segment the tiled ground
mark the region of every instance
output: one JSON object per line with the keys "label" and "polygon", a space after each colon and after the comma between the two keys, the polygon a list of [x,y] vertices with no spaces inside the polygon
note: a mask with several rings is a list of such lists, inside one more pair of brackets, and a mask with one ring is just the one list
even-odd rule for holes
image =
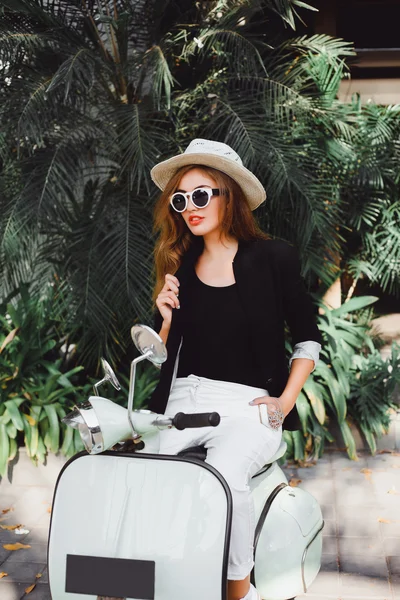
{"label": "tiled ground", "polygon": [[361,452],[359,462],[350,461],[343,452],[327,452],[314,468],[285,469],[287,476],[302,479],[300,486],[313,494],[320,503],[325,520],[322,564],[321,571],[307,593],[296,597],[322,600],[367,600],[400,600],[400,453],[382,453],[373,457]]}
{"label": "tiled ground", "polygon": [[[360,452],[361,459],[357,462],[350,461],[344,452],[328,450],[316,466],[296,469],[289,466],[284,468],[288,478],[301,479],[300,486],[313,494],[320,503],[325,520],[323,554],[321,571],[307,593],[296,598],[320,600],[400,600],[400,453],[384,453],[371,457]],[[50,516],[49,510],[55,481],[63,461],[51,456],[47,466],[33,470],[23,452],[16,467],[12,484],[6,480],[0,482],[0,525],[22,523],[29,530],[29,534],[17,536],[13,531],[0,529],[0,572],[7,572],[7,576],[0,579],[0,600],[51,600],[46,574],[46,549],[48,528]],[[29,544],[31,548],[14,551],[4,549],[3,544],[16,542]],[[37,584],[30,593],[25,592],[33,583]],[[10,508],[14,509],[7,513],[1,512]]]}

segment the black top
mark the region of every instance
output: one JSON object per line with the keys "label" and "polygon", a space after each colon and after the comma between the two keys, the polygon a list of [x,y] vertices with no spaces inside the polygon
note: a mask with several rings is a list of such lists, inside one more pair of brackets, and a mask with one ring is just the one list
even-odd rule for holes
{"label": "black top", "polygon": [[236,283],[226,286],[211,286],[202,282],[195,274],[189,295],[181,305],[180,314],[182,329],[183,341],[179,356],[179,361],[177,377],[185,377],[191,374],[212,379],[239,383],[247,385],[254,385],[255,371],[254,362],[251,357],[247,318],[239,299]]}

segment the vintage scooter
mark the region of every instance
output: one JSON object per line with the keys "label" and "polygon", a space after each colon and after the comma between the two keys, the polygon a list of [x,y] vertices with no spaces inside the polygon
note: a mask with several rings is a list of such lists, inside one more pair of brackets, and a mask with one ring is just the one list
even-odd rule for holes
{"label": "vintage scooter", "polygon": [[[172,418],[146,410],[133,410],[136,364],[146,358],[159,367],[166,359],[167,351],[162,339],[147,325],[135,325],[131,331],[133,341],[141,354],[131,362],[128,408],[124,408],[97,394],[99,386],[107,380],[120,390],[118,381],[108,363],[104,362],[105,378],[93,387],[95,394],[63,419],[67,424],[78,429],[86,449],[69,460],[60,472],[54,494],[48,549],[48,568],[50,588],[53,600],[108,600],[112,599],[169,600],[225,600],[232,511],[231,492],[222,475],[204,460],[207,453],[203,447],[188,448],[175,455],[159,454],[158,436],[160,429],[217,426],[220,420],[218,413],[188,414],[179,413]],[[286,600],[306,591],[320,570],[323,520],[320,508],[314,497],[302,489],[290,486],[277,461],[286,452],[286,443],[282,441],[278,451],[251,480],[251,491],[255,506],[256,524],[252,581],[264,600]]]}

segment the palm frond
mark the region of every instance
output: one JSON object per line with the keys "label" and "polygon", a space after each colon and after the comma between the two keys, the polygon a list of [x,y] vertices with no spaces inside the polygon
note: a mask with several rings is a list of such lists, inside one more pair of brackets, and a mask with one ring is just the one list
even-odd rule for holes
{"label": "palm frond", "polygon": [[326,34],[317,34],[310,36],[306,36],[306,35],[295,38],[293,38],[282,44],[282,49],[294,49],[303,54],[311,52],[314,54],[321,54],[325,56],[329,62],[335,59],[345,56],[355,56],[356,54],[354,47],[353,42],[346,41],[341,38],[334,37]]}
{"label": "palm frond", "polygon": [[311,5],[300,0],[269,0],[269,6],[276,14],[280,16],[283,21],[287,24],[294,30],[296,29],[296,18],[302,21],[301,17],[295,7],[297,7],[313,11],[319,10]]}
{"label": "palm frond", "polygon": [[206,56],[207,52],[211,52],[220,57],[220,63],[223,63],[222,56],[228,64],[230,62],[238,68],[240,73],[246,74],[261,70],[266,75],[266,70],[259,51],[254,44],[239,31],[226,29],[203,29],[187,44],[182,53],[181,58],[185,60],[199,52],[202,57]]}
{"label": "palm frond", "polygon": [[91,50],[84,48],[79,48],[75,54],[67,58],[62,64],[52,78],[50,84],[46,89],[46,94],[50,94],[59,86],[64,87],[64,100],[66,100],[70,92],[77,94],[85,94],[90,92],[96,81],[97,69],[97,64],[98,60]]}
{"label": "palm frond", "polygon": [[400,201],[387,207],[382,211],[381,218],[381,222],[364,235],[365,247],[365,255],[373,265],[373,270],[372,281],[378,282],[382,288],[393,294],[400,295]]}
{"label": "palm frond", "polygon": [[167,57],[164,52],[163,48],[159,45],[154,45],[144,53],[143,69],[151,69],[149,74],[152,81],[152,92],[154,95],[155,105],[158,111],[161,109],[163,104],[165,104],[168,111],[171,107],[171,95],[174,84],[179,82],[173,76],[169,66]]}

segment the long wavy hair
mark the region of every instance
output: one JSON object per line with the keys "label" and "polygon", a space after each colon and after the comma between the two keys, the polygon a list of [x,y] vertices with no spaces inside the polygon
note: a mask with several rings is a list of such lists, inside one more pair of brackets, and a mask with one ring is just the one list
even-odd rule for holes
{"label": "long wavy hair", "polygon": [[217,188],[224,189],[226,201],[220,204],[219,222],[221,223],[221,236],[225,235],[240,240],[249,241],[257,239],[270,239],[270,236],[262,231],[255,220],[241,187],[228,175],[219,170],[203,165],[187,165],[180,168],[169,181],[154,207],[153,220],[153,232],[159,234],[154,250],[154,268],[153,273],[155,280],[153,295],[154,303],[165,282],[166,273],[174,274],[178,269],[184,255],[194,242],[194,238],[199,237],[192,234],[181,215],[172,209],[169,202],[170,197],[179,187],[180,181],[184,174],[194,168],[198,169],[215,180]]}

